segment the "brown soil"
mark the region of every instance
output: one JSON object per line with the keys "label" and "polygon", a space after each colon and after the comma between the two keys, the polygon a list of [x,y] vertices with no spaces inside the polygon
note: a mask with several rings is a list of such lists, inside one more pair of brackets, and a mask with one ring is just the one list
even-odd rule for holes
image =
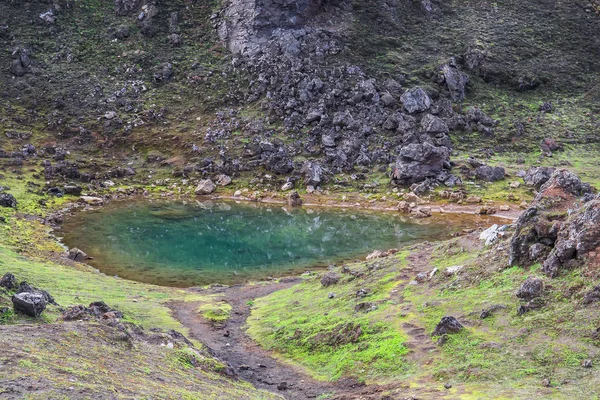
{"label": "brown soil", "polygon": [[[172,303],[171,307],[176,318],[189,329],[192,336],[209,347],[219,359],[231,365],[238,378],[248,381],[256,387],[277,393],[287,399],[312,399],[324,394],[330,394],[332,399],[342,400],[359,399],[382,399],[382,393],[398,385],[384,386],[371,385],[366,386],[351,378],[343,379],[336,382],[317,381],[297,367],[283,362],[272,353],[262,348],[245,333],[246,320],[250,314],[250,308],[247,303],[257,298],[265,296],[275,291],[284,289],[300,282],[300,278],[289,278],[270,284],[243,285],[205,289],[194,289],[221,295],[223,300],[230,304],[232,308],[229,320],[224,325],[216,325],[197,314],[198,303]],[[283,381],[288,387],[284,390],[278,388]]]}
{"label": "brown soil", "polygon": [[[198,303],[173,303],[171,307],[176,318],[183,324],[188,327],[192,336],[212,349],[219,359],[231,365],[238,377],[251,383],[257,387],[278,393],[289,399],[301,399],[314,398],[325,393],[337,392],[341,385],[325,382],[316,381],[306,374],[294,367],[283,363],[275,358],[272,354],[262,348],[248,337],[243,329],[250,314],[250,308],[247,303],[259,297],[265,296],[275,291],[287,288],[299,282],[299,279],[290,278],[271,284],[243,285],[205,289],[209,291],[221,295],[223,300],[230,304],[232,308],[229,319],[224,325],[217,325],[204,319],[197,313]],[[285,381],[288,389],[282,390],[277,388]]]}

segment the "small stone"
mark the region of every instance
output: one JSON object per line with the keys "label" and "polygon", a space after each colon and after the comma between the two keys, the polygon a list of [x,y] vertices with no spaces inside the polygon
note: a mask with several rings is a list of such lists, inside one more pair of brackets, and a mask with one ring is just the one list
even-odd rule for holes
{"label": "small stone", "polygon": [[293,182],[287,182],[281,187],[281,191],[288,191],[292,189],[293,189],[294,185]]}
{"label": "small stone", "polygon": [[241,190],[237,190],[235,191],[233,196],[236,197],[240,197],[242,195],[242,191]]}
{"label": "small stone", "polygon": [[432,334],[432,336],[438,336],[451,333],[458,333],[464,328],[456,318],[452,316],[444,316],[441,320],[437,325],[435,329]]}
{"label": "small stone", "polygon": [[585,368],[592,368],[593,364],[591,359],[585,359],[584,361],[583,359],[582,366]]}
{"label": "small stone", "polygon": [[241,365],[239,368],[239,370],[244,371],[248,370],[251,368],[247,365]]}
{"label": "small stone", "polygon": [[16,289],[18,286],[17,281],[14,275],[10,273],[6,273],[0,280],[0,287],[3,287],[9,290]]}
{"label": "small stone", "polygon": [[306,188],[306,192],[309,194],[311,194],[315,192],[315,190],[314,186],[310,185],[309,184]]}
{"label": "small stone", "polygon": [[337,284],[339,281],[340,277],[337,273],[333,272],[326,272],[322,277],[320,281],[323,286],[326,287]]}
{"label": "small stone", "polygon": [[170,342],[166,345],[167,349],[173,349],[174,347],[173,343]]}
{"label": "small stone", "polygon": [[444,386],[445,389],[450,389],[452,388],[452,384],[448,383],[445,383]]}
{"label": "small stone", "polygon": [[543,292],[544,288],[544,283],[542,279],[532,277],[528,277],[522,284],[517,291],[516,294],[517,297],[523,300],[531,300],[541,296]]}
{"label": "small stone", "polygon": [[15,208],[17,207],[17,202],[15,198],[12,194],[4,193],[0,195],[0,206],[4,207]]}
{"label": "small stone", "polygon": [[548,378],[544,378],[542,382],[542,386],[546,387],[550,387],[551,385],[551,380]]}
{"label": "small stone", "polygon": [[68,258],[73,261],[82,262],[88,259],[88,255],[84,252],[77,248],[73,248],[69,250],[68,254]]}
{"label": "small stone", "polygon": [[281,391],[284,391],[288,389],[288,385],[286,381],[282,382],[277,385],[277,389]]}
{"label": "small stone", "polygon": [[104,204],[104,200],[102,198],[89,196],[81,196],[78,201],[78,202],[94,206],[101,206]]}
{"label": "small stone", "polygon": [[331,299],[335,298],[336,297],[335,293],[331,292],[328,293],[328,298]]}
{"label": "small stone", "polygon": [[287,196],[287,202],[288,206],[293,207],[298,207],[302,205],[302,200],[300,196],[297,191],[291,191]]}

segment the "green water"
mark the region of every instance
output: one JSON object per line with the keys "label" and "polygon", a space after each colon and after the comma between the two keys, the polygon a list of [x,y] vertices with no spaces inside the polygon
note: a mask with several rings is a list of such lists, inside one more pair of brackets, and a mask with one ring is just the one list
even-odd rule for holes
{"label": "green water", "polygon": [[230,284],[299,272],[312,268],[362,257],[376,249],[389,249],[408,242],[443,238],[472,223],[465,220],[451,223],[434,219],[412,221],[394,213],[348,211],[317,208],[285,209],[278,205],[264,206],[218,202],[194,203],[188,204],[168,202],[115,203],[96,211],[80,212],[65,222],[61,234],[66,245],[80,248],[94,258],[88,262],[107,274],[138,281],[168,286],[186,287],[214,283]]}

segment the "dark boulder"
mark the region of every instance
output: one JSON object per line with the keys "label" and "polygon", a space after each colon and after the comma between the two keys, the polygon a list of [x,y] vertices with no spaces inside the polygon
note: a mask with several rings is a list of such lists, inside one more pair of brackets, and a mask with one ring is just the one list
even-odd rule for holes
{"label": "dark boulder", "polygon": [[444,80],[447,86],[450,94],[451,99],[459,102],[465,99],[465,89],[469,79],[467,75],[459,69],[454,58],[453,58],[446,64],[442,65],[441,69]]}
{"label": "dark boulder", "polygon": [[591,185],[584,183],[583,184],[577,175],[565,169],[560,169],[555,171],[547,182],[540,187],[541,192],[552,188],[556,188],[566,192],[574,196],[580,196],[591,191]]}
{"label": "dark boulder", "polygon": [[498,181],[504,179],[505,175],[505,169],[502,167],[495,167],[484,165],[476,168],[475,173],[476,177],[481,180],[488,182],[493,182]]}
{"label": "dark boulder", "polygon": [[320,281],[323,286],[326,287],[333,285],[338,283],[340,279],[340,275],[334,272],[330,271],[330,272],[325,273],[322,277]]}
{"label": "dark boulder", "polygon": [[58,305],[53,298],[47,291],[39,289],[30,285],[26,282],[21,282],[17,291],[17,294],[29,293],[36,294],[40,294],[45,302],[45,303],[49,304]]}
{"label": "dark boulder", "polygon": [[82,188],[80,186],[74,185],[65,185],[63,189],[63,192],[65,195],[80,196],[82,192]]}
{"label": "dark boulder", "polygon": [[[600,200],[593,200],[584,204],[581,208],[571,215],[558,232],[557,239],[553,248],[543,265],[543,270],[548,276],[553,277],[557,276],[561,269],[567,269],[576,265],[578,261],[582,261],[588,254],[596,252],[600,247]],[[599,262],[595,258],[591,261],[596,263]]]}
{"label": "dark boulder", "polygon": [[66,321],[70,321],[77,320],[86,319],[89,315],[86,307],[82,305],[78,305],[69,308],[65,311],[62,314],[62,319]]}
{"label": "dark boulder", "polygon": [[400,98],[405,108],[410,114],[418,112],[423,112],[430,108],[431,104],[431,99],[423,89],[419,87],[417,87],[406,91]]}
{"label": "dark boulder", "polygon": [[541,186],[547,182],[555,171],[555,169],[550,167],[533,167],[528,170],[523,177],[523,179],[526,185],[535,187],[538,191],[541,187]]}
{"label": "dark boulder", "polygon": [[17,206],[17,202],[15,198],[12,194],[5,193],[1,193],[3,194],[0,194],[0,206],[5,207],[16,208]]}
{"label": "dark boulder", "polygon": [[3,287],[9,290],[17,289],[18,285],[18,284],[16,279],[14,275],[10,273],[6,273],[0,280],[0,287]]}
{"label": "dark boulder", "polygon": [[441,173],[449,162],[450,148],[443,146],[435,146],[430,143],[427,142],[423,143],[413,143],[403,147],[400,152],[400,155],[390,175],[391,180],[394,184],[405,185],[421,182],[428,178],[434,178]]}
{"label": "dark boulder", "polygon": [[432,336],[439,336],[447,334],[456,333],[460,332],[464,328],[456,318],[452,316],[444,316],[438,324],[432,334]]}
{"label": "dark boulder", "polygon": [[421,128],[423,132],[434,135],[439,134],[449,134],[449,129],[447,125],[441,118],[434,116],[430,114],[426,114],[421,121]]}
{"label": "dark boulder", "polygon": [[528,277],[521,285],[517,291],[516,296],[520,299],[528,301],[541,296],[543,292],[544,288],[544,283],[542,279],[532,277]]}
{"label": "dark boulder", "polygon": [[[554,172],[548,181],[543,184],[531,205],[516,221],[515,230],[510,245],[510,265],[528,266],[539,260],[531,250],[535,244],[539,243],[552,249],[548,258],[544,263],[544,270],[548,276],[555,276],[562,267],[572,263],[595,247],[599,231],[594,225],[596,220],[600,222],[598,214],[598,201],[592,200],[585,203],[583,207],[578,209],[578,197],[592,191],[591,186],[581,182],[576,175],[564,169],[560,169]],[[577,209],[571,216],[567,219],[569,210]],[[588,229],[577,233],[577,229]],[[536,174],[543,173],[539,170]]]}
{"label": "dark boulder", "polygon": [[12,296],[12,300],[13,306],[15,311],[28,315],[32,317],[39,317],[46,308],[46,301],[42,293],[30,292],[24,292],[22,293],[18,293]]}
{"label": "dark boulder", "polygon": [[322,183],[324,171],[320,164],[316,162],[312,161],[306,161],[301,168],[301,172],[304,176],[304,182],[308,187],[308,185],[316,187]]}

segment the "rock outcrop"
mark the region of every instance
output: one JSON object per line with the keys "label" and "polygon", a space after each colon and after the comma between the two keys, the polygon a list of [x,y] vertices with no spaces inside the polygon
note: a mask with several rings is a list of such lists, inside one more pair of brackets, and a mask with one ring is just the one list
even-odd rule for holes
{"label": "rock outcrop", "polygon": [[[592,189],[590,185],[582,182],[576,175],[565,169],[559,169],[540,187],[540,191],[530,206],[517,220],[515,231],[510,244],[510,265],[528,266],[536,262],[543,261],[543,271],[550,277],[556,277],[561,270],[572,267],[585,260],[597,263],[596,257],[600,244],[600,200],[590,195]],[[545,171],[533,171],[532,176],[538,174],[543,175]]]}

